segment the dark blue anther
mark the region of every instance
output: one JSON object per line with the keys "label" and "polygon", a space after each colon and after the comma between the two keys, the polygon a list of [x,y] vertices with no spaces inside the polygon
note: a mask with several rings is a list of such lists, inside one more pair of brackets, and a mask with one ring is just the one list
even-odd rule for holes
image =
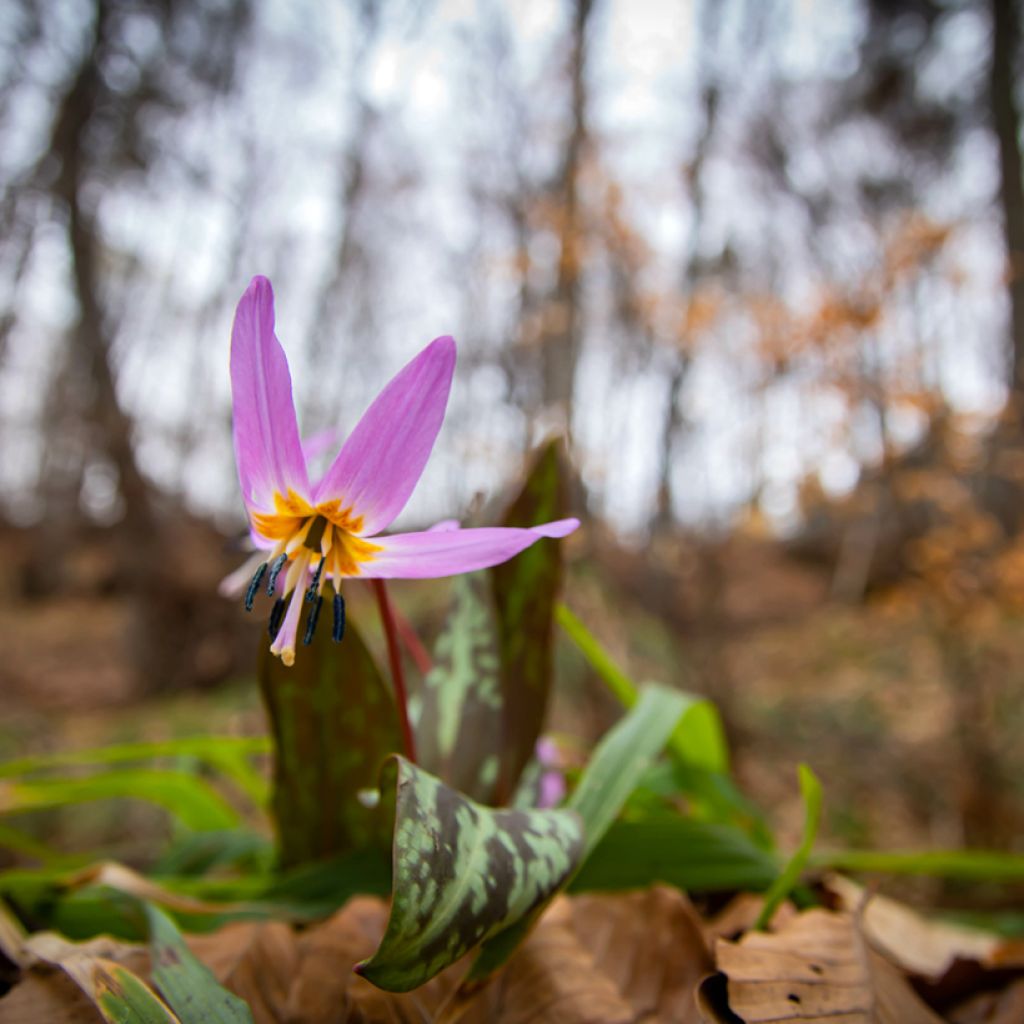
{"label": "dark blue anther", "polygon": [[345,604],[344,599],[340,593],[335,593],[333,600],[333,609],[334,617],[332,635],[333,642],[338,643],[343,639],[345,629],[346,619]]}
{"label": "dark blue anther", "polygon": [[275,639],[280,628],[284,614],[286,601],[280,598],[276,600],[271,612],[268,624],[268,629],[269,635],[272,641]]}
{"label": "dark blue anther", "polygon": [[271,564],[266,593],[271,597],[274,593],[277,580],[280,573],[286,562],[288,557],[286,553],[283,553]]}
{"label": "dark blue anther", "polygon": [[321,558],[313,576],[309,587],[306,594],[306,599],[309,603],[313,603],[317,601],[319,597],[318,590],[325,562],[325,558]]}
{"label": "dark blue anther", "polygon": [[251,580],[246,593],[245,600],[245,607],[246,611],[251,611],[253,607],[256,594],[258,590],[263,577],[269,565],[265,562],[260,564]]}
{"label": "dark blue anther", "polygon": [[303,645],[308,645],[312,642],[323,603],[323,597],[318,597],[315,603],[310,610],[303,640]]}

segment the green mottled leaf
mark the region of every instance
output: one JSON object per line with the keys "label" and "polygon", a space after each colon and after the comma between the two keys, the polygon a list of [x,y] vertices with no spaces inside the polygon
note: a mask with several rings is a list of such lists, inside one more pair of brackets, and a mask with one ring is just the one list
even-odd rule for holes
{"label": "green mottled leaf", "polygon": [[[497,620],[503,709],[502,760],[495,802],[506,803],[514,792],[522,770],[531,757],[546,714],[552,678],[554,610],[562,578],[561,542],[546,537],[509,561],[490,570]],[[505,526],[526,527],[564,517],[566,502],[561,442],[553,439],[538,452],[523,489],[504,517]]]}
{"label": "green mottled leaf", "polygon": [[356,967],[358,972],[379,987],[392,991],[405,991],[421,985],[484,940],[527,915],[558,890],[575,867],[584,844],[578,815],[566,810],[494,810],[475,803],[399,756],[388,767],[398,773],[393,858],[393,892],[391,913],[385,934],[374,956]]}
{"label": "green mottled leaf", "polygon": [[245,1002],[219,985],[211,972],[191,953],[171,919],[152,904],[146,904],[145,909],[150,931],[151,975],[153,983],[183,1024],[252,1024],[253,1018],[250,1009]]}
{"label": "green mottled leaf", "polygon": [[362,790],[376,790],[382,759],[401,747],[397,715],[391,691],[385,683],[354,622],[349,619],[343,643],[333,644],[328,623],[322,623],[311,645],[299,647],[295,663],[290,669],[263,646],[259,677],[275,744],[273,810],[281,865],[286,868],[332,857],[354,849],[370,846],[388,847],[391,821],[386,809],[365,807],[357,797]]}
{"label": "green mottled leaf", "polygon": [[435,646],[433,667],[426,677],[421,691],[420,710],[416,725],[418,763],[456,789],[481,802],[492,803],[495,799],[500,765],[499,754],[502,738],[502,681],[497,646],[497,631],[490,592],[484,572],[455,577],[452,587],[452,606],[443,630]]}
{"label": "green mottled leaf", "polygon": [[162,807],[190,828],[198,830],[229,829],[240,823],[238,814],[213,787],[195,775],[159,769],[124,768],[73,779],[33,779],[0,784],[0,815],[16,813],[98,800],[120,798],[140,799]]}
{"label": "green mottled leaf", "polygon": [[[567,803],[568,809],[577,811],[583,821],[585,839],[581,864],[585,863],[622,809],[633,790],[667,742],[688,704],[686,695],[651,684],[642,691],[636,704],[619,723],[605,735],[595,749],[576,788]],[[539,904],[530,915],[525,915],[484,945],[468,976],[474,981],[484,978],[503,965],[527,933],[540,910]]]}
{"label": "green mottled leaf", "polygon": [[752,841],[744,832],[732,826],[677,817],[653,821],[622,821],[614,823],[583,864],[569,886],[572,891],[617,890],[646,887],[658,881],[689,891],[765,890],[778,876],[778,866],[774,857]]}

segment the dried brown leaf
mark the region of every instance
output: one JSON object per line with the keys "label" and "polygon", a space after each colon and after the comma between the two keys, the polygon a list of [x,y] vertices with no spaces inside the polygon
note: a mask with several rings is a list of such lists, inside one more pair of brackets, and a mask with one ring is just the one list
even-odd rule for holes
{"label": "dried brown leaf", "polygon": [[[734,897],[716,914],[704,923],[704,932],[709,943],[713,944],[719,938],[726,939],[735,938],[752,929],[759,919],[764,902],[763,895],[751,893],[740,893]],[[787,900],[782,902],[775,911],[769,924],[771,930],[779,930],[796,916],[798,912],[793,904]]]}
{"label": "dried brown leaf", "polygon": [[949,1013],[950,1024],[1020,1024],[1024,1019],[1024,979],[1019,979],[1001,991],[979,993],[966,1001]]}
{"label": "dried brown leaf", "polygon": [[701,1020],[694,995],[698,982],[713,966],[699,918],[684,895],[670,887],[658,886],[649,890],[627,894],[583,896],[556,900],[519,951],[500,974],[481,989],[462,990],[449,1007],[445,1021],[463,1024],[553,1024],[578,1022],[613,1024],[620,1021],[698,1024]]}
{"label": "dried brown leaf", "polygon": [[859,916],[862,931],[872,945],[903,970],[934,983],[940,982],[957,961],[973,961],[987,968],[1024,966],[1024,948],[1021,943],[1009,942],[995,934],[926,917],[910,907],[888,897],[869,893],[851,880],[840,876],[831,876],[826,881],[827,888],[839,898],[840,906]]}
{"label": "dried brown leaf", "polygon": [[801,914],[774,933],[749,932],[737,943],[720,940],[716,946],[717,967],[727,979],[728,1006],[733,1015],[715,1009],[710,1000],[704,1003],[712,1020],[733,1023],[737,1017],[748,1024],[765,1021],[810,1024],[821,1021],[830,1024],[939,1024],[940,1020],[916,995],[898,970],[864,944],[850,915],[816,909]]}

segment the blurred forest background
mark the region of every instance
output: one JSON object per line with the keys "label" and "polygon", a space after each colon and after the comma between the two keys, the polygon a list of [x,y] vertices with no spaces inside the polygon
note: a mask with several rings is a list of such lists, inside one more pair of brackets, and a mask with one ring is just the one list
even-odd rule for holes
{"label": "blurred forest background", "polygon": [[[583,533],[571,542],[568,601],[632,670],[711,695],[724,710],[742,782],[784,822],[800,823],[791,765],[808,759],[826,784],[828,834],[851,844],[1014,846],[1024,831],[1024,267],[1020,15],[1012,0],[298,0],[9,0],[0,12],[0,453],[1,754],[157,731],[262,729],[251,673],[258,626],[216,592],[219,579],[239,563],[243,520],[231,450],[227,356],[232,309],[254,272],[272,277],[304,433],[351,427],[376,390],[433,336],[452,332],[461,346],[452,404],[435,456],[401,524],[412,527],[449,515],[483,519],[520,473],[524,453],[553,430],[568,435]],[[615,715],[567,653],[555,727],[587,737]],[[428,634],[438,617],[429,584],[394,588]]]}

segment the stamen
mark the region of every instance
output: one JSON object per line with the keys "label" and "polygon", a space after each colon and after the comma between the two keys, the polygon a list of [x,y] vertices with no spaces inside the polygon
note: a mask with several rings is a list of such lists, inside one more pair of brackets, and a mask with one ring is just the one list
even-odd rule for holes
{"label": "stamen", "polygon": [[275,603],[272,609],[268,624],[268,629],[269,635],[272,641],[275,639],[280,628],[284,614],[286,603],[283,598],[278,598]]}
{"label": "stamen", "polygon": [[311,603],[315,602],[318,598],[319,594],[319,587],[326,559],[322,557],[316,569],[306,595],[306,600]]}
{"label": "stamen", "polygon": [[345,603],[342,594],[336,592],[333,599],[333,608],[334,618],[332,636],[333,642],[338,643],[343,639],[346,621]]}
{"label": "stamen", "polygon": [[268,563],[265,562],[260,564],[251,580],[246,593],[245,600],[245,607],[246,611],[251,612],[254,604],[255,597],[263,577],[268,567]]}
{"label": "stamen", "polygon": [[272,596],[275,591],[276,584],[278,577],[288,558],[287,553],[283,553],[271,564],[266,592],[268,596]]}
{"label": "stamen", "polygon": [[312,522],[309,527],[303,542],[306,547],[310,550],[316,552],[320,551],[321,547],[321,543],[325,530],[328,525],[326,518],[318,515]]}
{"label": "stamen", "polygon": [[315,632],[319,616],[323,603],[323,598],[319,596],[309,613],[307,624],[303,640],[303,645],[308,645],[312,642]]}

